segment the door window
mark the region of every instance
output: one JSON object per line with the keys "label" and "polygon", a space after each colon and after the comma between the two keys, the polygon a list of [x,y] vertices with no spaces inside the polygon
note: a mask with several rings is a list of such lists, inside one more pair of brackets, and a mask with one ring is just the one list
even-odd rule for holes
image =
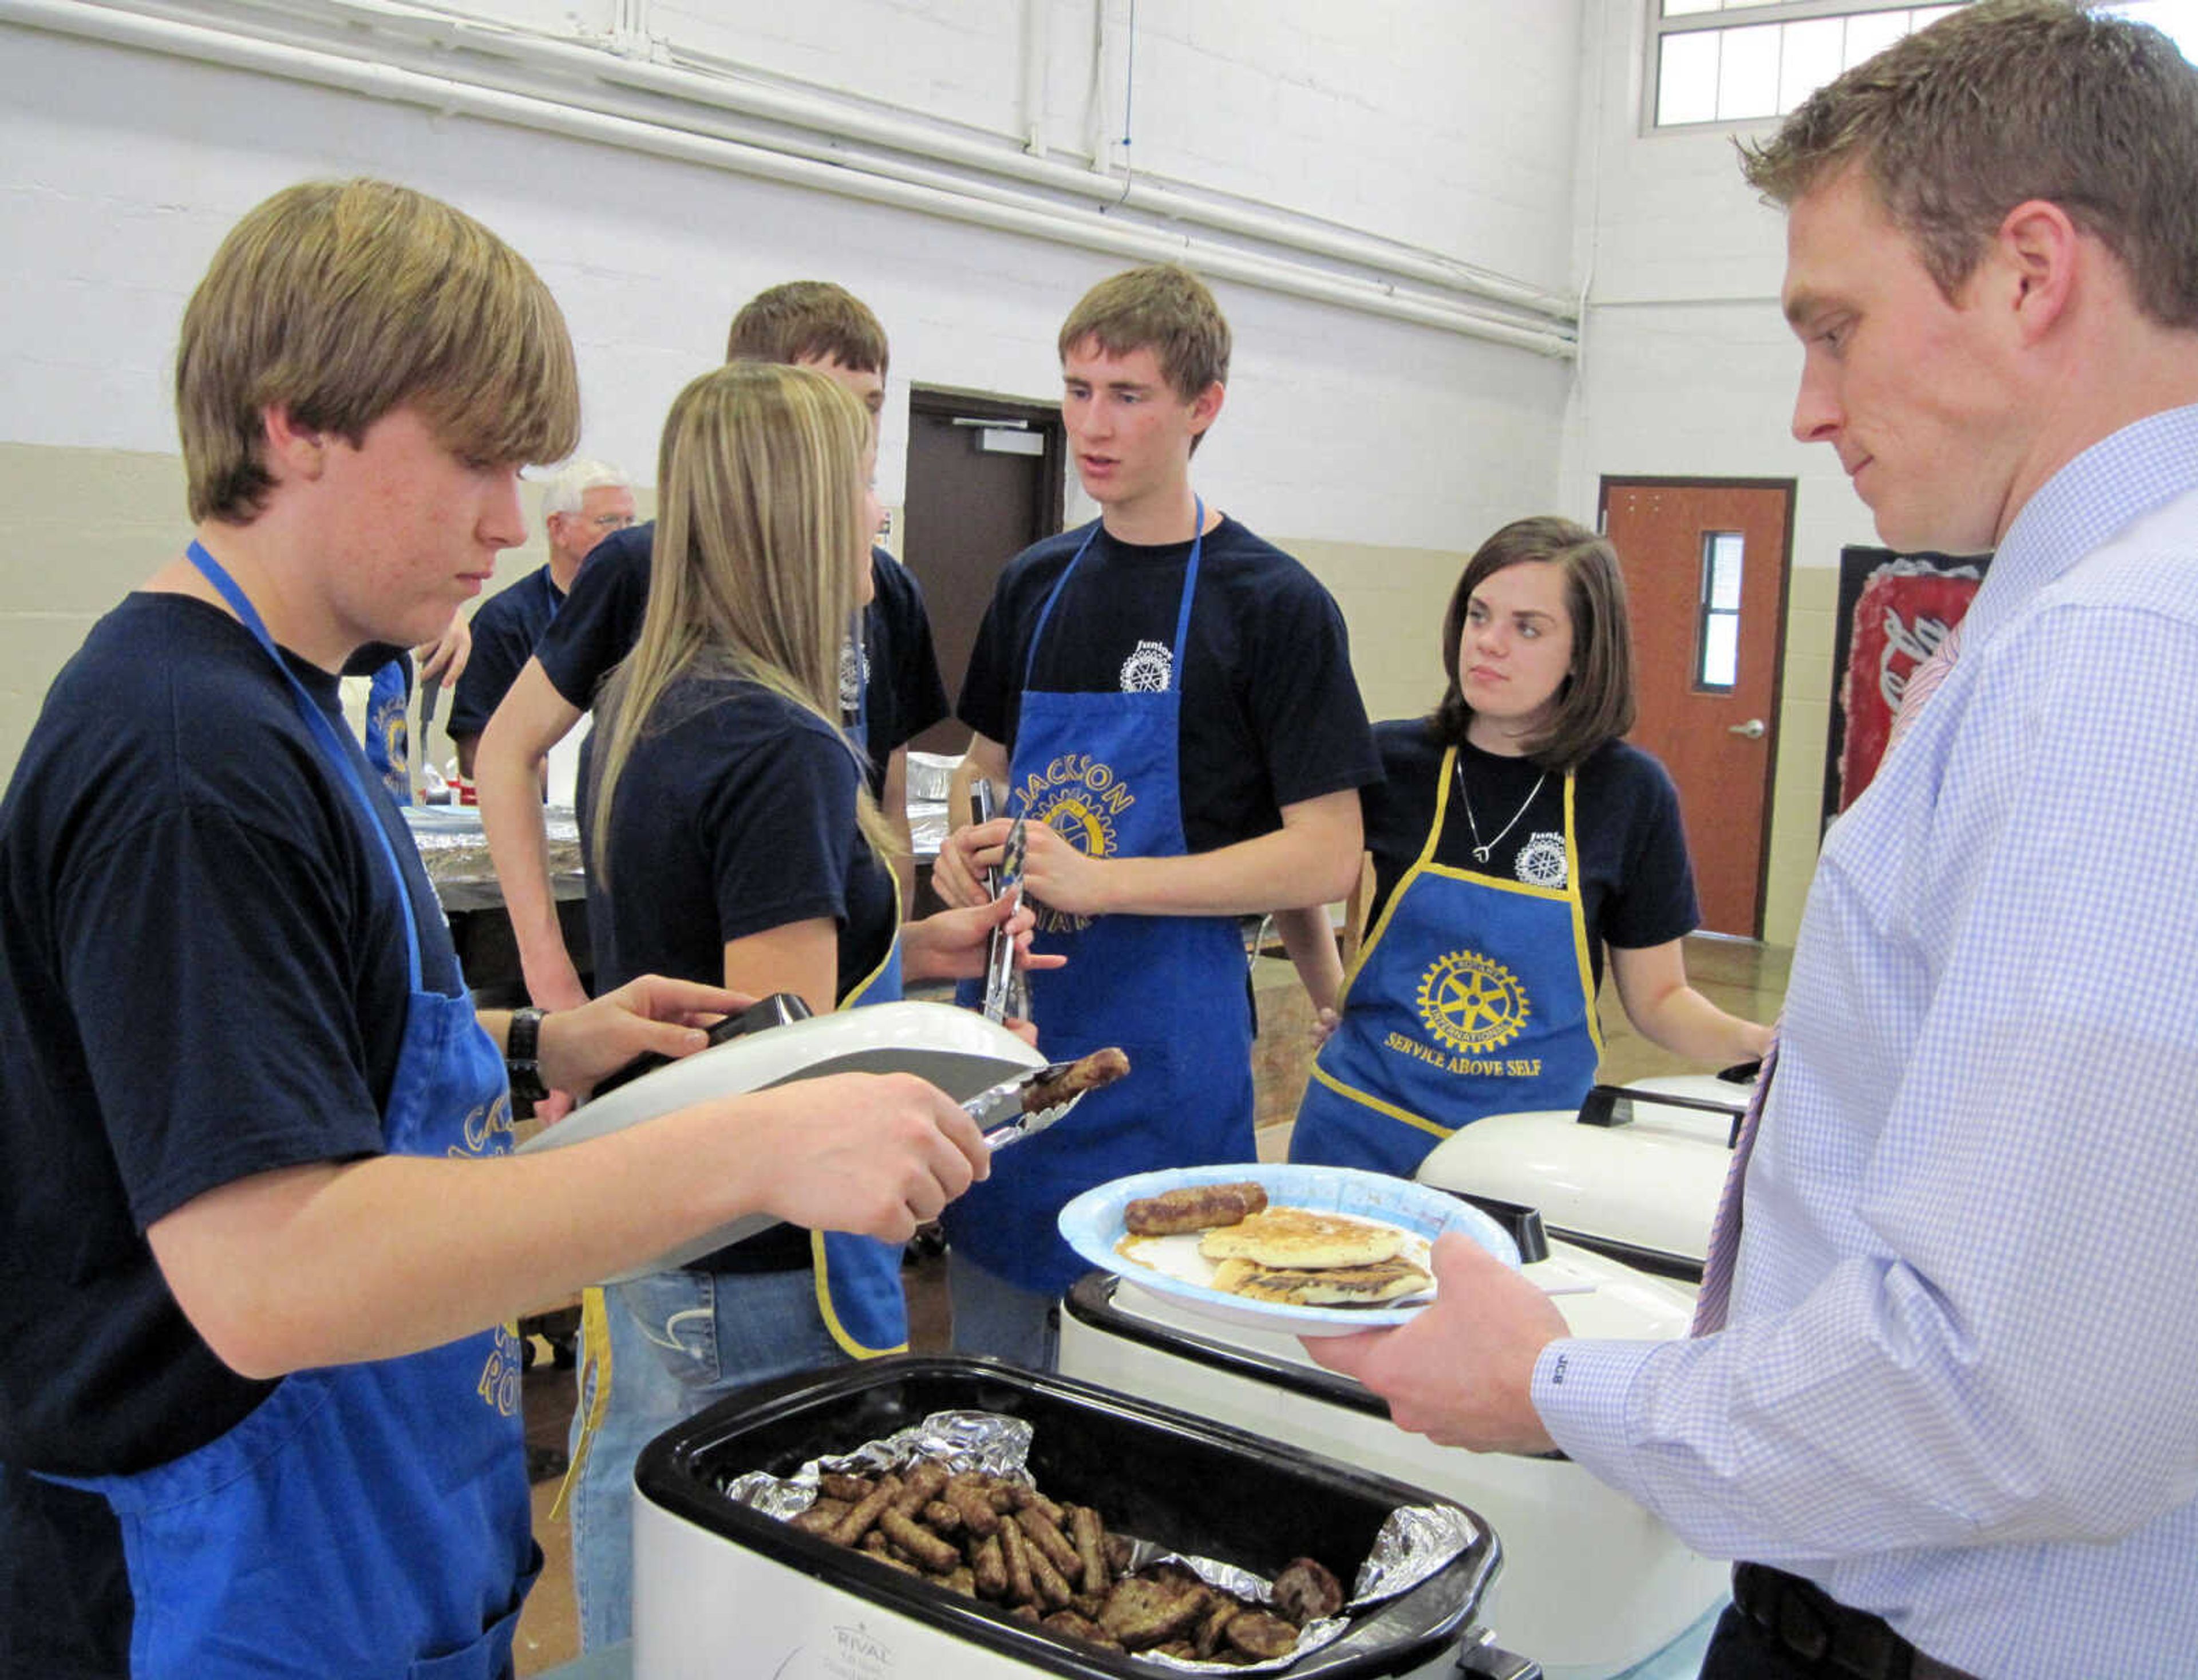
{"label": "door window", "polygon": [[1736,686],[1738,677],[1740,620],[1745,538],[1740,532],[1705,532],[1703,537],[1698,611],[1695,686],[1704,692],[1729,692]]}

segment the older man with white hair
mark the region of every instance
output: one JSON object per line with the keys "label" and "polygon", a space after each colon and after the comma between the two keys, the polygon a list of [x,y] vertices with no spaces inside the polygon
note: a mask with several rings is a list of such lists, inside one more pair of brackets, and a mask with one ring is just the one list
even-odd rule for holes
{"label": "older man with white hair", "polygon": [[485,602],[473,617],[473,654],[455,690],[448,725],[462,776],[472,777],[477,739],[560,607],[587,556],[606,537],[634,523],[637,509],[629,476],[619,468],[596,460],[576,457],[561,467],[547,484],[543,503],[549,563]]}

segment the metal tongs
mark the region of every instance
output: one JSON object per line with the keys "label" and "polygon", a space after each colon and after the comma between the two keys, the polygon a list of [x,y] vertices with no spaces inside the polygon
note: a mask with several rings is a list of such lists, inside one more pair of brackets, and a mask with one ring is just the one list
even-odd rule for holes
{"label": "metal tongs", "polygon": [[[985,1019],[998,1024],[1011,1015],[1024,1020],[1030,1014],[1026,984],[1014,967],[1015,939],[1005,924],[994,928],[988,943],[985,985],[981,1007]],[[1003,892],[1011,894],[1015,910],[1020,910],[1026,853],[1025,817],[1018,815],[1009,829],[1001,863],[986,871],[986,886],[995,902]],[[980,775],[971,788],[972,819],[980,824],[997,814],[991,783]]]}
{"label": "metal tongs", "polygon": [[[1008,922],[995,927],[989,939],[982,1012],[987,1020],[998,1024],[1007,1017],[1015,998],[1015,937]],[[994,872],[994,899],[1004,895],[1010,899],[1009,924],[1020,907],[1026,852],[1026,818],[1020,816],[1015,818],[1006,839],[1001,863]]]}
{"label": "metal tongs", "polygon": [[1022,1094],[1031,1084],[1061,1077],[1074,1063],[1055,1062],[1022,1071],[962,1102],[962,1107],[979,1125],[988,1148],[994,1152],[1046,1130],[1067,1116],[1082,1099],[1084,1092],[1035,1112],[1022,1111]]}

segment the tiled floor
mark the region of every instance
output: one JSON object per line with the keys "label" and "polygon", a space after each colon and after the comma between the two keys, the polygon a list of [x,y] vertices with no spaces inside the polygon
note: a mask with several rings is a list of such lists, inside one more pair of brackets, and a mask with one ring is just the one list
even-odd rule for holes
{"label": "tiled floor", "polygon": [[[520,1621],[516,1648],[516,1671],[522,1677],[539,1674],[579,1654],[567,1524],[550,1515],[561,1478],[551,1474],[534,1485],[534,1526],[548,1561]],[[1788,953],[1739,940],[1701,936],[1686,941],[1689,978],[1712,1001],[1736,1014],[1766,1021],[1774,1016],[1784,995]],[[1303,1032],[1302,992],[1293,995],[1286,964],[1259,974],[1258,987],[1266,1038],[1260,1055],[1263,1116],[1285,1114],[1294,1099],[1264,1090],[1293,1078],[1289,1066],[1304,1059],[1288,1039]],[[554,1367],[545,1344],[537,1346],[540,1355],[526,1379],[524,1403],[529,1442],[538,1464],[561,1463],[573,1392],[571,1372]],[[1604,1000],[1605,1055],[1599,1076],[1611,1084],[1656,1074],[1696,1070],[1635,1034],[1606,986]],[[917,1261],[905,1275],[911,1311],[911,1345],[920,1350],[945,1348],[948,1328],[942,1261]],[[1280,1159],[1287,1148],[1288,1119],[1265,1119],[1258,1136],[1263,1159]]]}

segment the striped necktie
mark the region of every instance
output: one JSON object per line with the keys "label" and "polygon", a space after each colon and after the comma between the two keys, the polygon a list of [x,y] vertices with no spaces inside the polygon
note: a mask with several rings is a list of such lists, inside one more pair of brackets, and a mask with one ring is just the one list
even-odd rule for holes
{"label": "striped necktie", "polygon": [[1930,655],[1911,672],[1903,690],[1901,702],[1889,730],[1884,753],[1888,755],[1959,657],[1962,623],[1958,621],[1948,630]]}
{"label": "striped necktie", "polygon": [[[1746,1170],[1779,1056],[1779,1032],[1776,1026],[1736,1138],[1732,1159],[1713,1223],[1691,1334],[1701,1337],[1724,1327],[1736,1262],[1742,1218],[1742,1195]],[[1889,755],[1960,655],[1961,625],[1951,626],[1933,652],[1910,674],[1881,757]]]}

